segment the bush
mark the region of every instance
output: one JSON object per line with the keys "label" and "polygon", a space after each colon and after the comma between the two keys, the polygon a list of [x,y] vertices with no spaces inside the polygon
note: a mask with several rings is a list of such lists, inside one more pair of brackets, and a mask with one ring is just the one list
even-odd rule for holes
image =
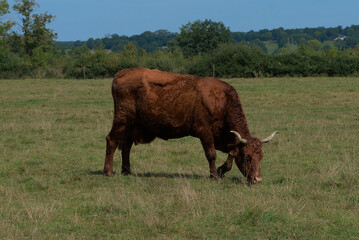
{"label": "bush", "polygon": [[215,70],[216,76],[223,77],[256,77],[263,76],[266,71],[267,59],[267,55],[263,52],[261,48],[255,45],[250,46],[246,44],[242,43],[238,44],[224,44],[219,46],[213,54],[212,61],[215,66]]}
{"label": "bush", "polygon": [[145,67],[152,69],[157,69],[163,71],[175,72],[179,65],[181,61],[179,59],[180,57],[168,51],[160,50],[159,50],[147,55],[143,57],[143,62],[142,66]]}
{"label": "bush", "polygon": [[343,51],[333,48],[319,50],[313,42],[311,46],[303,44],[294,49],[279,51],[274,55],[267,55],[259,46],[242,43],[238,44],[228,43],[219,45],[213,52],[186,58],[180,50],[175,48],[159,50],[149,53],[143,50],[138,50],[135,46],[130,44],[125,46],[123,51],[113,52],[103,49],[92,51],[86,46],[71,49],[67,52],[49,48],[48,46],[35,48],[29,56],[23,51],[14,51],[11,47],[0,46],[0,78],[23,78],[27,77],[48,78],[102,78],[113,77],[118,71],[128,68],[143,67],[165,71],[202,76],[212,76],[214,71],[216,77],[270,77],[293,76],[303,77],[312,76],[347,76],[359,74],[359,47]]}
{"label": "bush", "polygon": [[9,50],[8,48],[0,46],[0,78],[20,78],[28,76],[31,72],[32,66],[30,58],[25,55],[26,56],[21,56]]}
{"label": "bush", "polygon": [[187,73],[192,75],[201,76],[211,76],[213,75],[212,70],[212,59],[210,55],[206,54],[207,55],[201,55],[195,56],[190,59],[189,60],[186,65]]}

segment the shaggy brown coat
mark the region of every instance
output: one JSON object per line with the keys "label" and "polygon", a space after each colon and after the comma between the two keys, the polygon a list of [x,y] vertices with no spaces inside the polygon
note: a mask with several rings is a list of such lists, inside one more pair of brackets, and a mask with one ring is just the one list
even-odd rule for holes
{"label": "shaggy brown coat", "polygon": [[[230,170],[234,158],[237,165],[249,182],[253,183],[262,180],[259,163],[263,156],[261,148],[263,140],[251,136],[243,109],[236,90],[227,83],[215,78],[202,78],[193,76],[176,74],[142,68],[122,70],[116,75],[112,84],[112,93],[114,101],[114,116],[112,129],[106,138],[107,142],[104,174],[108,176],[113,175],[113,156],[117,147],[122,150],[122,174],[131,174],[129,157],[132,144],[149,143],[157,137],[163,139],[180,138],[186,136],[192,136],[200,139],[210,167],[210,173],[213,178],[222,177],[224,173]],[[217,169],[215,165],[216,155],[216,149],[229,154],[226,162]],[[264,142],[271,140],[266,138]],[[235,131],[234,135],[231,131]]]}

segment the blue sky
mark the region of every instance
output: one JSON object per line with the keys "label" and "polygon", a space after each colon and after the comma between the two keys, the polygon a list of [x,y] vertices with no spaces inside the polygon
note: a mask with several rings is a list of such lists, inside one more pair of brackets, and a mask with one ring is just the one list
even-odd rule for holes
{"label": "blue sky", "polygon": [[[210,19],[214,21],[221,21],[232,31],[239,31],[246,32],[251,30],[270,29],[282,27],[286,29],[291,28],[317,27],[321,26],[328,27],[359,25],[359,0],[236,0],[223,0],[219,1],[209,0],[83,0],[36,0],[40,5],[38,13],[47,12],[56,16],[55,20],[50,26],[58,35],[58,41],[79,40],[86,40],[91,37],[100,38],[108,34],[116,34],[131,36],[135,34],[140,34],[145,31],[153,31],[164,29],[174,32],[179,32],[179,27],[186,23],[198,20]],[[9,4],[13,6],[14,0],[8,0]],[[10,16],[15,20],[17,16]]]}

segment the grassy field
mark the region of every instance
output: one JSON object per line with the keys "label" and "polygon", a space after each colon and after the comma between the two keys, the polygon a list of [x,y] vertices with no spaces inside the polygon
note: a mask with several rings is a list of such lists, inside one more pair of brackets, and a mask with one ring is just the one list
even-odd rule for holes
{"label": "grassy field", "polygon": [[[134,146],[131,153],[133,176],[122,176],[118,174],[109,178],[102,175],[105,152],[105,137],[111,128],[113,107],[110,90],[111,80],[0,80],[0,239],[238,239],[359,239],[359,78],[275,78],[269,79],[234,79],[228,80],[239,92],[252,134],[264,138],[276,129],[282,133],[264,147],[264,156],[261,166],[263,179],[262,183],[254,186],[248,186],[236,166],[220,182],[209,179],[208,164],[198,139],[188,138],[167,141],[157,140],[150,144]],[[114,171],[120,172],[120,152],[115,152]],[[225,154],[218,153],[217,167],[225,161]]]}

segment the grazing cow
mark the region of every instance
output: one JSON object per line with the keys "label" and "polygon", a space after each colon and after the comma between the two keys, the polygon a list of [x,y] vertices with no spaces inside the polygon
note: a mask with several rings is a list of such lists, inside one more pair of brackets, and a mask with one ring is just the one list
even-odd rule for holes
{"label": "grazing cow", "polygon": [[[240,170],[250,183],[261,182],[260,161],[263,157],[262,144],[271,140],[277,132],[273,132],[269,137],[262,140],[251,136],[240,100],[235,89],[227,83],[215,78],[202,78],[193,76],[176,74],[142,68],[123,70],[116,74],[112,84],[112,94],[114,101],[114,116],[112,129],[106,138],[107,143],[104,170],[106,176],[113,176],[113,156],[117,147],[122,150],[122,174],[130,174],[130,150],[133,143],[148,143],[158,137],[164,140],[189,136],[200,138],[210,169],[210,176],[216,178],[221,177],[232,168],[233,159]],[[229,154],[225,163],[217,169],[215,164],[216,156],[216,149]]]}

